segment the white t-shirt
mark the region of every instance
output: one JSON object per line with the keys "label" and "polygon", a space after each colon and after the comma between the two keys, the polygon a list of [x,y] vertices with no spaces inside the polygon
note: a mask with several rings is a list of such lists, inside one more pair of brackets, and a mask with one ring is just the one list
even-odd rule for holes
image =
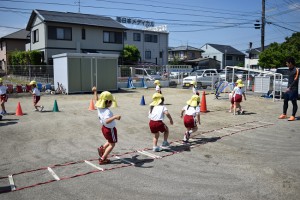
{"label": "white t-shirt", "polygon": [[186,115],[190,115],[195,117],[196,115],[196,114],[200,113],[200,107],[198,106],[194,107],[190,106],[188,110],[187,107],[188,109],[188,105],[184,106],[182,110],[184,110]]}
{"label": "white t-shirt", "polygon": [[36,87],[32,89],[32,94],[35,94],[36,96],[40,96],[40,92]]}
{"label": "white t-shirt", "polygon": [[0,95],[6,94],[6,92],[8,88],[6,86],[2,85],[0,87]]}
{"label": "white t-shirt", "polygon": [[240,88],[236,86],[233,91],[234,91],[234,96],[237,94],[242,95],[243,94],[243,90]]}
{"label": "white t-shirt", "polygon": [[197,90],[196,87],[194,87],[192,88],[193,94],[197,95],[195,94],[197,94]]}
{"label": "white t-shirt", "polygon": [[166,107],[163,105],[157,105],[159,106],[154,106],[152,111],[151,114],[149,110],[149,116],[148,116],[150,120],[156,121],[160,121],[161,119],[161,122],[164,118],[164,112],[167,111],[168,111]]}
{"label": "white t-shirt", "polygon": [[109,110],[111,109],[105,108],[100,108],[96,109],[98,110],[98,115],[101,125],[102,123],[105,127],[110,128],[114,128],[116,125],[116,123],[114,119],[111,123],[108,123],[107,125],[106,120],[109,118],[113,117],[113,113]]}
{"label": "white t-shirt", "polygon": [[156,85],[156,90],[157,92],[161,91],[161,89],[159,85]]}

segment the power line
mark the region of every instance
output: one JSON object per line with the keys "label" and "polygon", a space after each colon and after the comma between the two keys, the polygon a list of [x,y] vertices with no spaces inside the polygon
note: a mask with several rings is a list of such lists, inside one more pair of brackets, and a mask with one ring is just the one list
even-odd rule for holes
{"label": "power line", "polygon": [[[202,17],[214,18],[219,19],[224,19],[229,20],[227,19],[236,20],[236,16],[235,18],[225,17],[216,16],[208,15],[190,14],[185,14],[170,12],[153,11],[137,9],[126,8],[122,8],[122,10],[134,11],[139,12],[156,13],[161,14],[178,15],[185,16]],[[40,2],[32,1],[13,0],[0,0],[3,1],[16,2],[40,4],[61,5],[74,6],[76,6],[72,4],[58,3]],[[93,8],[98,8],[114,10],[121,10],[118,8],[114,8],[102,6],[91,6],[83,5],[80,7]]]}
{"label": "power line", "polygon": [[251,15],[247,15],[243,12],[240,12],[236,14],[231,12],[220,12],[214,11],[211,9],[208,10],[202,9],[201,8],[196,10],[197,9],[189,9],[181,7],[180,8],[176,7],[163,6],[159,5],[148,4],[134,3],[122,2],[118,1],[104,0],[95,0],[97,1],[113,3],[123,4],[130,5],[135,5],[147,6],[157,8],[164,8],[178,10],[192,11],[199,12],[199,11],[204,12],[220,14],[234,15],[241,16],[254,16],[252,12]]}

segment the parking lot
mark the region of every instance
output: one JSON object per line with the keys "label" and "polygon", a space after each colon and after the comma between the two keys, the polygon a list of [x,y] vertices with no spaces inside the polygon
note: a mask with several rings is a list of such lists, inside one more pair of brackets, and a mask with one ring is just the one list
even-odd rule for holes
{"label": "parking lot", "polygon": [[[8,113],[0,123],[1,149],[0,170],[0,192],[0,200],[63,199],[208,199],[229,200],[247,199],[298,200],[300,196],[300,120],[292,122],[277,119],[282,111],[282,102],[256,96],[249,93],[242,105],[247,112],[243,115],[234,115],[228,112],[230,104],[225,93],[218,100],[211,94],[205,95],[208,113],[201,113],[201,124],[198,131],[192,135],[191,143],[183,145],[181,141],[185,129],[179,113],[192,94],[191,89],[176,88],[162,88],[166,106],[173,118],[174,126],[165,121],[170,130],[169,141],[172,147],[157,154],[148,149],[152,147],[152,137],[148,125],[148,111],[154,89],[128,89],[113,93],[118,103],[118,108],[112,108],[112,113],[122,115],[121,121],[117,121],[118,142],[112,153],[111,164],[99,166],[97,160],[97,147],[105,142],[101,132],[97,111],[88,111],[92,94],[62,95],[43,95],[40,102],[45,108],[43,112],[33,112],[32,97],[28,94],[12,94],[6,105]],[[16,108],[19,101],[24,115],[15,117]],[[8,175],[12,175],[16,190],[12,193]],[[60,112],[52,112],[55,99]],[[143,95],[146,105],[140,105]],[[57,175],[59,181],[51,174],[51,170]],[[290,115],[291,103],[288,110]],[[159,143],[163,142],[161,136]]]}

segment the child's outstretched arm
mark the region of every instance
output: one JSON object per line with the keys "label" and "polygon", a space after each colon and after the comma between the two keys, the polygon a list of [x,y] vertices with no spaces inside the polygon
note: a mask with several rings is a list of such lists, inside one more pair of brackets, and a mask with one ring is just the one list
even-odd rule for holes
{"label": "child's outstretched arm", "polygon": [[244,100],[246,100],[246,96],[245,92],[243,92]]}
{"label": "child's outstretched arm", "polygon": [[181,113],[180,117],[182,118],[185,111],[186,110],[182,110]]}
{"label": "child's outstretched arm", "polygon": [[173,125],[173,120],[169,112],[167,111],[164,112],[164,113],[168,118],[170,122],[171,125]]}
{"label": "child's outstretched arm", "polygon": [[94,93],[94,100],[97,101],[98,101],[98,99],[97,90],[95,86],[92,88],[92,90]]}
{"label": "child's outstretched arm", "polygon": [[121,119],[121,116],[119,115],[115,115],[107,119],[106,120],[106,124],[108,124],[112,122],[112,121],[116,119],[119,120]]}

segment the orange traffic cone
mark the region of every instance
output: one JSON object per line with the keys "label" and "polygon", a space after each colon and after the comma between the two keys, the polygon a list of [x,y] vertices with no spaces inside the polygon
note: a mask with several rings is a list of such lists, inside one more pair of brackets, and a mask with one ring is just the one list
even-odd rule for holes
{"label": "orange traffic cone", "polygon": [[87,110],[95,110],[94,102],[92,98],[90,102],[89,109]]}
{"label": "orange traffic cone", "polygon": [[200,112],[207,112],[206,100],[205,91],[203,91],[201,102]]}
{"label": "orange traffic cone", "polygon": [[22,108],[21,107],[20,102],[18,102],[17,109],[16,110],[16,114],[14,115],[19,116],[23,116]]}

